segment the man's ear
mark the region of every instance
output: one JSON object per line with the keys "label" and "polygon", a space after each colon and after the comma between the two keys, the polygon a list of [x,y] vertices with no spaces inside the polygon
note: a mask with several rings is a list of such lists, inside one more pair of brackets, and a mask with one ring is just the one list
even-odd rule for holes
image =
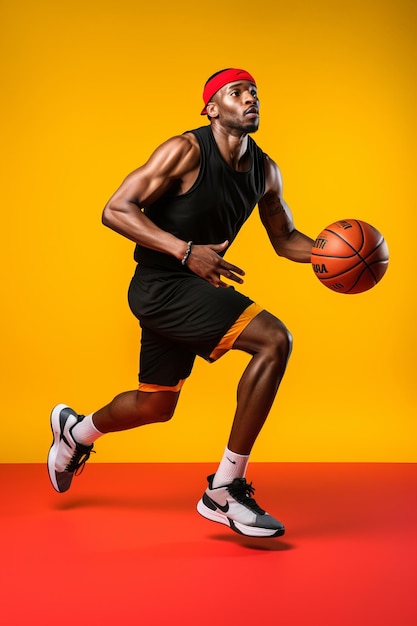
{"label": "man's ear", "polygon": [[206,105],[206,110],[209,117],[212,118],[217,118],[218,116],[218,108],[215,102],[211,101]]}

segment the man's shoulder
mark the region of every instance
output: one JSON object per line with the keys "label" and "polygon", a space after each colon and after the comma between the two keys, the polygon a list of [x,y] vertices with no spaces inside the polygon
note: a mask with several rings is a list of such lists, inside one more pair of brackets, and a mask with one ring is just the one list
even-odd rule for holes
{"label": "man's shoulder", "polygon": [[198,141],[192,131],[187,131],[180,135],[175,135],[166,140],[162,145],[170,149],[180,151],[185,151],[189,150],[198,145]]}
{"label": "man's shoulder", "polygon": [[193,161],[198,162],[200,153],[200,149],[198,141],[194,135],[189,132],[183,134],[173,136],[168,139],[156,150],[155,155],[158,155],[160,161],[162,159],[165,163],[178,162],[176,163],[187,162],[189,166]]}

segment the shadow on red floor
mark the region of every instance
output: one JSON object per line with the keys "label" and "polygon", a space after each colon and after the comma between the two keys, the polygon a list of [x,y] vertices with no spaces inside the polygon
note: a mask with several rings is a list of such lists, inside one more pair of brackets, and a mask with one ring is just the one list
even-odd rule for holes
{"label": "shadow on red floor", "polygon": [[256,623],[289,626],[417,626],[417,464],[250,464],[248,478],[254,482],[258,504],[286,523],[287,535],[276,539],[252,539],[241,537],[224,526],[207,521],[196,513],[195,506],[206,485],[205,476],[215,470],[214,464],[106,464],[90,463],[67,494],[56,494],[50,486],[45,467],[38,464],[0,465],[1,512],[0,527],[2,562],[0,584],[1,620],[4,626],[66,626],[77,624],[123,625],[248,626]]}

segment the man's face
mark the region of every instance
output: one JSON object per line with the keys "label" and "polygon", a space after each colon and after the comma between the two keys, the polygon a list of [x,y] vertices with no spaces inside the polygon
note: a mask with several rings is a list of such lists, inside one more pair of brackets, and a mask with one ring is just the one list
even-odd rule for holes
{"label": "man's face", "polygon": [[212,117],[216,117],[222,124],[230,129],[237,130],[241,132],[250,133],[257,131],[259,126],[259,110],[260,104],[258,99],[256,86],[251,82],[245,80],[229,83],[219,90],[213,97],[212,101],[215,107],[215,111],[216,115],[208,114]]}

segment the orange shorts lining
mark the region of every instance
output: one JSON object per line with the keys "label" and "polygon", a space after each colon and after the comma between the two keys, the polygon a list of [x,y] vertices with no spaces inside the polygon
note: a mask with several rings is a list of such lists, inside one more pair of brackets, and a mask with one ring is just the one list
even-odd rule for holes
{"label": "orange shorts lining", "polygon": [[151,384],[139,382],[138,391],[148,392],[153,393],[151,392],[167,391],[176,392],[180,391],[186,379],[181,379],[177,385],[173,386],[166,386],[154,384]]}
{"label": "orange shorts lining", "polygon": [[210,355],[209,360],[214,362],[222,356],[232,348],[236,340],[242,332],[252,320],[255,317],[264,309],[256,303],[251,303],[243,312],[222,338],[219,343]]}

